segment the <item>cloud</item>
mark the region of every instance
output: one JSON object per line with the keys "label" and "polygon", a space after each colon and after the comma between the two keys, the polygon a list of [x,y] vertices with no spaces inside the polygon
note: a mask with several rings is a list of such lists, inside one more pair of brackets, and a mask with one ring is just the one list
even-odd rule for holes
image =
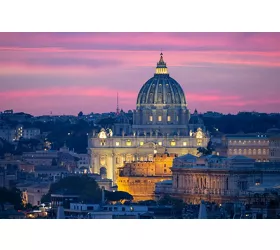
{"label": "cloud", "polygon": [[[231,112],[246,108],[258,110],[277,111],[280,87],[279,83],[280,51],[280,33],[0,33],[0,103],[2,109],[12,106],[18,109],[30,107],[35,112],[45,112],[49,106],[53,109],[63,101],[59,109],[65,109],[65,113],[71,113],[79,109],[77,105],[91,111],[92,107],[97,111],[114,110],[116,91],[120,94],[123,107],[127,109],[135,108],[136,97],[141,87],[149,78],[153,76],[161,47],[171,76],[180,83],[185,91],[188,104],[192,110],[194,106],[203,112],[210,109]],[[39,103],[32,108],[30,103]]]}

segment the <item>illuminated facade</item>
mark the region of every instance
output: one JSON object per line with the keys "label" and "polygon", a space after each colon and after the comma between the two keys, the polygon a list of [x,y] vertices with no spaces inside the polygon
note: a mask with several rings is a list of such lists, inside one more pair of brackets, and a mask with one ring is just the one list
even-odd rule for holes
{"label": "illuminated facade", "polygon": [[119,168],[118,176],[117,181],[118,190],[127,192],[133,195],[135,201],[143,200],[147,200],[154,199],[155,185],[158,182],[171,179],[172,174],[170,169],[172,166],[173,159],[177,156],[173,154],[163,153],[165,154],[156,154],[153,161],[143,161],[128,163],[126,163],[124,167]]}
{"label": "illuminated facade", "polygon": [[269,139],[266,135],[262,134],[242,134],[238,135],[226,135],[226,141],[225,139],[227,150],[227,154],[228,156],[239,155],[243,155],[247,157],[255,159],[255,161],[260,162],[268,162],[269,160],[270,153],[269,152]]}
{"label": "illuminated facade", "polygon": [[189,120],[190,116],[186,101],[185,95],[179,83],[170,77],[165,63],[161,54],[154,76],[145,83],[138,94],[136,108],[133,113],[133,123],[131,126],[121,112],[117,118],[117,122],[112,129],[101,129],[100,133],[93,132],[88,139],[88,149],[91,156],[91,168],[93,173],[99,173],[101,168],[106,168],[107,177],[116,182],[117,169],[127,163],[135,161],[153,161],[155,152],[164,153],[166,149],[170,154],[184,155],[189,153],[196,155],[198,147],[207,145],[209,139],[204,130],[197,127],[195,131],[190,131],[189,126]]}
{"label": "illuminated facade", "polygon": [[279,165],[268,162],[255,162],[255,160],[241,155],[226,157],[212,155],[205,157],[195,157],[191,155],[185,155],[174,159],[172,169],[172,183],[166,182],[158,183],[156,187],[156,196],[159,197],[167,193],[175,197],[180,198],[189,203],[199,204],[201,200],[220,203],[227,202],[232,202],[237,200],[246,201],[250,198],[250,191],[260,186],[272,187],[280,184],[280,170]]}

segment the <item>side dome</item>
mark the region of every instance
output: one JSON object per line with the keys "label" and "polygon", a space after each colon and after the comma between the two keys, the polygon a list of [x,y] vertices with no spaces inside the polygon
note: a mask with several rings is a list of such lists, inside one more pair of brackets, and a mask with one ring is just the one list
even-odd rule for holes
{"label": "side dome", "polygon": [[161,105],[182,106],[186,106],[186,100],[184,92],[182,88],[178,82],[169,76],[167,69],[166,64],[163,60],[163,55],[161,52],[160,56],[160,60],[157,64],[156,72],[153,77],[148,80],[142,87],[138,95],[137,100],[137,107],[149,105]]}

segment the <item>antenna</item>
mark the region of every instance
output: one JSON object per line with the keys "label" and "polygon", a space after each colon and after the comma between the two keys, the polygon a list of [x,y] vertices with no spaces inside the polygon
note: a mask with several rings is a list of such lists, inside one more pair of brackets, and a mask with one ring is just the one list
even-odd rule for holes
{"label": "antenna", "polygon": [[117,107],[116,112],[118,116],[119,114],[119,105],[118,92],[117,93]]}

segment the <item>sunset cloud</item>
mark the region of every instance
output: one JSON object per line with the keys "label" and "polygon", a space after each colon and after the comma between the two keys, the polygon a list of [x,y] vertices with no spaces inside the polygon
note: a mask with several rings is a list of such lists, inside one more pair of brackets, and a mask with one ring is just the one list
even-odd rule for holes
{"label": "sunset cloud", "polygon": [[81,109],[85,112],[93,112],[114,111],[116,104],[116,93],[118,92],[122,106],[125,110],[135,109],[137,94],[143,84],[153,75],[161,48],[171,76],[180,83],[185,92],[187,101],[190,109],[196,108],[201,111],[213,110],[227,113],[241,110],[253,110],[265,112],[280,112],[279,107],[278,94],[280,90],[280,33],[0,33],[0,111],[12,108],[18,111],[22,110],[36,114],[43,114],[51,109],[63,113],[75,114]]}

